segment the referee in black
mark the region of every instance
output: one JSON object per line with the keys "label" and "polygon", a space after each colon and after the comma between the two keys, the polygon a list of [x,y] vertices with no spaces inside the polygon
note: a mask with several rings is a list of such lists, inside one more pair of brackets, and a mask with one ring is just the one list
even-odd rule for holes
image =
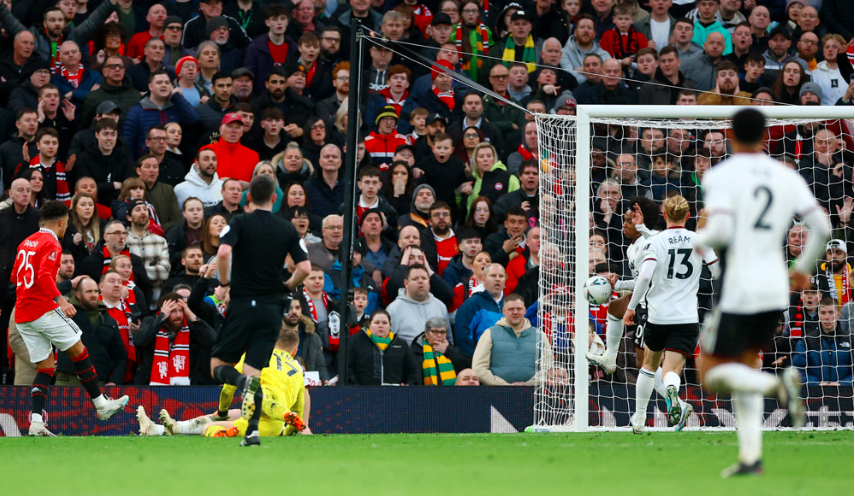
{"label": "referee in black", "polygon": [[[242,392],[242,417],[248,420],[248,428],[240,446],[259,445],[258,423],[261,411],[262,394],[259,377],[261,369],[267,366],[280,331],[286,293],[295,289],[312,270],[304,243],[290,222],[272,214],[272,207],[276,199],[274,181],[268,176],[260,175],[251,180],[248,196],[251,212],[233,218],[221,233],[217,259],[220,284],[228,287],[231,283],[229,308],[211,354],[211,374],[218,383],[234,385]],[[283,285],[280,274],[289,253],[296,267],[291,277]],[[233,367],[246,352],[242,375]],[[228,405],[221,404],[217,417],[227,417]]]}

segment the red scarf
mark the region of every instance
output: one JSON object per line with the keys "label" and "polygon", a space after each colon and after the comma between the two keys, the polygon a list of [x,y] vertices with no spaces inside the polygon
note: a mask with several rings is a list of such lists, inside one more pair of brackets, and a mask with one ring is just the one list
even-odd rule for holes
{"label": "red scarf", "polygon": [[615,52],[613,56],[617,59],[622,59],[628,57],[637,53],[639,49],[637,36],[638,34],[631,24],[626,35],[621,34],[617,28],[613,28],[615,33],[617,34],[617,42],[614,48]]}
{"label": "red scarf", "polygon": [[804,309],[801,303],[796,307],[796,312],[794,318],[790,322],[790,338],[802,337],[804,325],[805,315]]}
{"label": "red scarf", "polygon": [[63,34],[61,34],[55,44],[51,41],[49,36],[47,34],[47,29],[45,29],[44,32],[50,46],[50,71],[52,75],[56,73],[61,67],[61,63],[58,54],[59,48],[63,42]]}
{"label": "red scarf", "polygon": [[[102,251],[104,259],[102,270],[102,275],[110,269],[110,265],[112,261],[112,256],[106,246],[103,246]],[[129,249],[126,248],[120,252],[120,255],[124,255],[130,257]],[[131,272],[129,280],[132,281],[134,280],[134,276],[133,272]],[[129,293],[132,293],[132,289],[133,288],[129,287]]]}
{"label": "red scarf", "polygon": [[77,74],[73,75],[70,74],[65,66],[63,65],[60,70],[60,75],[65,79],[76,89],[78,89],[84,73],[85,69],[83,65],[79,63]]}
{"label": "red scarf", "polygon": [[136,306],[137,302],[136,296],[134,290],[136,286],[132,279],[133,279],[133,271],[131,274],[131,280],[127,281],[123,281],[123,286],[127,287],[128,291],[128,297],[125,299],[123,299],[123,306],[125,307],[125,311],[129,313],[133,313],[132,306]]}
{"label": "red scarf", "polygon": [[126,349],[127,359],[127,367],[123,382],[129,384],[133,382],[134,378],[134,373],[136,361],[136,352],[131,335],[129,330],[128,315],[124,310],[124,305],[121,299],[118,307],[108,307],[107,313],[117,322],[121,338]]}
{"label": "red scarf", "polygon": [[307,80],[306,85],[307,88],[311,85],[314,78],[316,74],[318,64],[316,60],[308,69],[307,75],[306,76]]}
{"label": "red scarf", "polygon": [[455,107],[454,90],[452,89],[447,92],[442,92],[433,84],[431,89],[436,96],[451,110],[453,111]]}
{"label": "red scarf", "polygon": [[[489,36],[488,29],[485,24],[479,21],[478,29],[480,36],[480,50],[478,46],[469,47],[473,55],[487,55],[489,50]],[[463,25],[462,21],[456,25],[455,34],[455,43],[459,56],[463,61],[463,39],[464,35],[463,30]],[[471,68],[471,59],[462,65],[461,69],[468,70]],[[483,59],[477,58],[477,68],[480,69],[483,63]],[[485,0],[486,5],[489,0]]]}
{"label": "red scarf", "polygon": [[[337,352],[339,345],[340,338],[339,337],[338,329],[334,329],[329,325],[329,351],[333,353]],[[316,324],[318,321],[318,314],[313,301],[307,290],[304,287],[302,291],[303,292],[304,298],[308,306],[310,315]],[[326,292],[322,292],[322,303],[327,310],[328,314],[328,323],[329,321],[329,298]]]}
{"label": "red scarf", "polygon": [[[831,265],[827,263],[823,263],[821,266],[821,270],[825,270],[831,296],[837,304],[838,308],[847,303],[852,299],[852,289],[850,285],[850,267],[847,262],[844,266],[843,273],[841,277],[841,287],[839,291],[835,279],[835,275],[831,270]],[[842,296],[842,297],[838,295],[839,292]]]}
{"label": "red scarf", "polygon": [[408,97],[409,93],[406,89],[401,99],[399,100],[395,100],[391,93],[390,87],[387,87],[380,91],[379,92],[380,95],[385,98],[385,103],[394,107],[397,114],[400,116],[401,114],[402,107]]}
{"label": "red scarf", "polygon": [[150,385],[189,385],[189,361],[190,333],[188,325],[185,319],[182,327],[175,336],[173,343],[171,344],[166,330],[162,327],[158,330],[155,340],[155,347],[151,370]]}
{"label": "red scarf", "polygon": [[[55,168],[56,192],[56,196],[55,200],[64,202],[70,206],[71,196],[66,175],[65,164],[57,160],[54,161],[53,164],[46,166],[40,163],[40,155],[37,155],[29,161],[29,169],[40,169],[46,177],[51,168]],[[45,182],[48,180],[45,176]]]}
{"label": "red scarf", "polygon": [[529,151],[523,144],[520,144],[517,150],[518,153],[522,156],[523,160],[528,160],[533,159],[535,158],[534,154]]}

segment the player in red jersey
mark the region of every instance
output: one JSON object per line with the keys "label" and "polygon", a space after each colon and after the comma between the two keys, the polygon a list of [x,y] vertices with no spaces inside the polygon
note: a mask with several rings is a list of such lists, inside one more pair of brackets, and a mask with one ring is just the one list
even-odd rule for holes
{"label": "player in red jersey", "polygon": [[48,201],[40,209],[40,230],[27,238],[18,246],[12,278],[16,285],[15,322],[29,352],[31,360],[38,366],[31,393],[31,404],[32,410],[29,436],[54,436],[46,429],[43,414],[49,385],[55,370],[53,351],[54,344],[73,360],[77,375],[95,405],[98,418],[103,421],[108,419],[127,405],[129,399],[126,395],[115,400],[102,394],[95,369],[81,340],[81,331],[71,318],[77,313],[74,306],[67,302],[57,289],[56,276],[59,268],[62,249],[59,240],[64,235],[68,225],[68,207],[60,201]]}

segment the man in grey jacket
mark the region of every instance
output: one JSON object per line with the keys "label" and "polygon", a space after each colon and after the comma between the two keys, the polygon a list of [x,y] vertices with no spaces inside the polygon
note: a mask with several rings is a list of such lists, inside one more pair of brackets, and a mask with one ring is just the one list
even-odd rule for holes
{"label": "man in grey jacket", "polygon": [[594,54],[599,55],[602,61],[611,58],[608,52],[602,49],[595,38],[596,32],[595,23],[592,17],[587,14],[581,14],[575,27],[574,33],[568,40],[562,50],[561,67],[566,70],[571,71],[576,78],[578,83],[580,84],[586,81],[586,76],[582,73],[584,60],[587,55]]}
{"label": "man in grey jacket", "polygon": [[424,331],[427,320],[432,317],[440,317],[449,320],[446,305],[430,293],[430,276],[427,267],[419,264],[409,266],[405,282],[405,287],[400,289],[397,298],[386,308],[391,317],[392,332],[410,344],[414,338]]}

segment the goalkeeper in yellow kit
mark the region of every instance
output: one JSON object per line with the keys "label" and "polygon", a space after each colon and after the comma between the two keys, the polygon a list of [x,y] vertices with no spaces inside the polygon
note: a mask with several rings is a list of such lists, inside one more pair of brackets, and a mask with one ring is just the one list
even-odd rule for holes
{"label": "goalkeeper in yellow kit", "polygon": [[[299,336],[296,331],[283,328],[274,349],[268,366],[262,369],[260,377],[263,396],[261,416],[259,422],[259,434],[264,437],[270,437],[300,433],[307,434],[311,433],[302,418],[308,405],[308,393],[305,389],[304,380],[301,366],[293,356],[298,352]],[[140,423],[140,435],[175,435],[202,434],[208,437],[227,437],[244,436],[249,421],[242,418],[239,409],[229,410],[237,387],[230,385],[224,385],[220,394],[218,412],[213,415],[207,415],[184,421],[177,421],[171,418],[166,410],[161,410],[160,415],[161,425],[157,425],[147,417],[142,406],[138,407],[137,417]],[[242,372],[244,360],[243,356],[236,366],[237,371]]]}

